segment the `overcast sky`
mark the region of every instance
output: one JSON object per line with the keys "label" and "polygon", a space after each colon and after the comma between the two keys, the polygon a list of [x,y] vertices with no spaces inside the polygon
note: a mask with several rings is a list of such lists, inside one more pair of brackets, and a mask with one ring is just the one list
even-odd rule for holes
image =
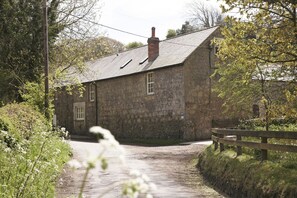
{"label": "overcast sky", "polygon": [[[188,3],[194,0],[102,0],[103,2],[101,12],[101,16],[99,23],[119,29],[123,30],[148,37],[150,37],[151,33],[151,27],[156,27],[156,36],[162,40],[166,38],[166,36],[168,29],[176,29],[181,28],[182,24],[186,21],[187,17],[185,13],[186,9]],[[135,41],[140,41],[146,45],[147,39],[138,37],[108,29],[102,27],[102,31],[106,32],[106,36],[117,40],[125,44]],[[216,2],[215,0],[211,0],[212,2]],[[208,3],[210,1],[204,0]]]}

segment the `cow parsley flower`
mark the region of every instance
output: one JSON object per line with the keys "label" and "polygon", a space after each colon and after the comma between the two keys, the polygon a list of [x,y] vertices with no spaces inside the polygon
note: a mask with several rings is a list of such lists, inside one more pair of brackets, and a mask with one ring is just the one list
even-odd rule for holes
{"label": "cow parsley flower", "polygon": [[123,191],[123,195],[125,195],[132,198],[137,197],[140,195],[146,195],[146,197],[151,198],[153,197],[149,192],[156,189],[156,188],[155,184],[152,183],[147,175],[143,174],[142,174],[137,170],[134,170],[130,171],[130,176],[132,176],[132,179],[130,179],[126,182],[124,184]]}
{"label": "cow parsley flower", "polygon": [[112,136],[109,130],[103,128],[99,126],[94,126],[89,129],[90,133],[96,134],[100,134],[102,135],[104,139],[108,139],[111,135]]}
{"label": "cow parsley flower", "polygon": [[124,153],[124,150],[122,146],[120,146],[119,142],[116,140],[109,130],[103,128],[99,126],[94,126],[89,129],[90,133],[92,133],[98,136],[99,136],[99,143],[106,149],[114,148],[122,154]]}
{"label": "cow parsley flower", "polygon": [[71,159],[73,160],[68,161],[68,163],[67,163],[70,167],[74,169],[78,169],[82,167],[82,163],[75,159]]}

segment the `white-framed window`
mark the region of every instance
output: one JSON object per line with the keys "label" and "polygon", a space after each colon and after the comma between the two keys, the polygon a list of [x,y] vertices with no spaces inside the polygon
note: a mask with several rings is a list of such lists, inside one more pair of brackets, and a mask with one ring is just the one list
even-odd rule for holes
{"label": "white-framed window", "polygon": [[149,72],[148,74],[147,72],[147,94],[150,95],[154,94],[154,74],[153,72]]}
{"label": "white-framed window", "polygon": [[94,84],[90,84],[89,87],[89,99],[91,102],[95,100],[95,88],[96,88]]}
{"label": "white-framed window", "polygon": [[74,103],[73,107],[74,115],[74,120],[85,120],[85,102],[76,102],[78,103]]}

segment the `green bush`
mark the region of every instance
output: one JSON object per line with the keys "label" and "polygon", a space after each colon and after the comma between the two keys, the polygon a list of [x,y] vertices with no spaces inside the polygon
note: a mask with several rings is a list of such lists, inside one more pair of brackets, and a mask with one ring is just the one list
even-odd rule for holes
{"label": "green bush", "polygon": [[0,109],[0,130],[7,131],[9,132],[9,134],[19,140],[22,139],[28,139],[35,133],[43,131],[49,131],[50,129],[50,125],[46,120],[43,115],[42,115],[31,107],[31,106],[25,104],[21,104],[13,103],[15,104],[10,104],[1,108]]}
{"label": "green bush", "polygon": [[0,109],[0,193],[0,197],[54,197],[56,181],[63,167],[64,163],[68,161],[70,153],[70,149],[68,144],[62,141],[58,133],[54,132],[48,132],[49,128],[49,125],[44,117],[29,106],[21,104],[11,104]]}
{"label": "green bush", "polygon": [[[291,119],[289,119],[275,118],[271,120],[271,122],[269,126],[269,130],[274,131],[297,131],[297,123],[296,119],[289,118]],[[252,119],[248,120],[244,120],[239,123],[238,128],[242,129],[251,130],[261,130],[261,131],[265,130],[265,121],[262,119]]]}

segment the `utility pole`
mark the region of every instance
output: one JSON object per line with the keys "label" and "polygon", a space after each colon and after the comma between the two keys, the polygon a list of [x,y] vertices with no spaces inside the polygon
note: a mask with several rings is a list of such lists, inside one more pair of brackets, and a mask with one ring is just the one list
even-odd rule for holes
{"label": "utility pole", "polygon": [[44,80],[45,88],[44,106],[45,108],[45,116],[48,120],[50,118],[49,111],[49,77],[48,79],[49,74],[49,70],[48,45],[48,25],[47,6],[47,0],[43,0],[43,17],[44,35],[44,64],[45,82]]}

